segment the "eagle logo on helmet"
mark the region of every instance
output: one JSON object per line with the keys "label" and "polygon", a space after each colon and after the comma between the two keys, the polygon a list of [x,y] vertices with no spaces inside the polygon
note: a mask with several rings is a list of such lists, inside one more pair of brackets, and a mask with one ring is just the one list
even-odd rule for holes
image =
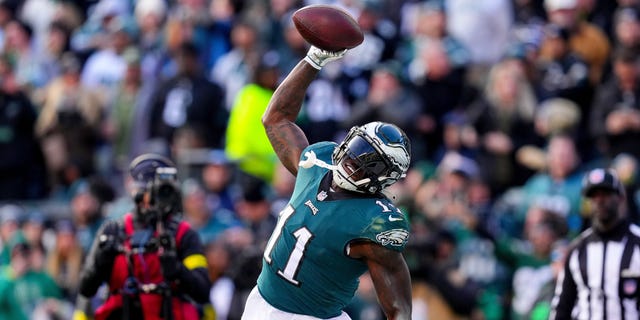
{"label": "eagle logo on helmet", "polygon": [[339,187],[353,191],[373,194],[381,191],[405,176],[410,164],[410,142],[405,133],[398,127],[392,124],[380,122],[372,122],[359,127],[353,127],[334,151],[332,158],[334,166],[333,177]]}

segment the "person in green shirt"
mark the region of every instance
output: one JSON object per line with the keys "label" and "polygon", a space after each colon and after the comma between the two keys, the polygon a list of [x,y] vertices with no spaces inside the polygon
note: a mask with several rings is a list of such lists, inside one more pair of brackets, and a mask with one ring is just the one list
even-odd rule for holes
{"label": "person in green shirt", "polygon": [[0,270],[0,319],[13,320],[21,320],[31,319],[33,312],[44,304],[47,305],[47,312],[52,315],[55,314],[60,317],[65,318],[64,314],[56,314],[60,311],[64,310],[63,306],[61,290],[50,276],[44,272],[33,269],[31,265],[31,258],[32,250],[29,244],[23,242],[19,242],[11,248],[11,254],[10,263]]}

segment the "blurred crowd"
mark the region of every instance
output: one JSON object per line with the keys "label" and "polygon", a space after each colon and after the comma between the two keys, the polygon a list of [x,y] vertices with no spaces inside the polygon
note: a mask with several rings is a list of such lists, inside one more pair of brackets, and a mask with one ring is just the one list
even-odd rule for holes
{"label": "blurred crowd", "polygon": [[[590,213],[579,191],[584,171],[597,166],[614,168],[626,186],[629,217],[640,223],[640,76],[640,0],[77,0],[1,0],[0,9],[0,319],[68,319],[73,309],[81,265],[101,222],[121,216],[133,208],[128,164],[135,156],[148,151],[168,156],[177,163],[182,183],[184,218],[198,231],[204,243],[212,281],[210,319],[239,319],[245,300],[258,275],[264,246],[292,191],[295,179],[281,166],[266,137],[260,119],[277,84],[305,56],[308,46],[292,25],[291,14],[303,5],[330,4],[342,7],[356,18],[365,35],[363,44],[347,52],[345,58],[324,68],[310,87],[298,122],[312,142],[340,140],[351,126],[377,120],[395,123],[407,132],[412,141],[412,165],[407,178],[388,191],[411,220],[412,235],[405,255],[414,281],[414,319],[546,319],[555,280],[567,244],[590,224]],[[349,312],[353,319],[382,320],[370,279],[365,275]]]}

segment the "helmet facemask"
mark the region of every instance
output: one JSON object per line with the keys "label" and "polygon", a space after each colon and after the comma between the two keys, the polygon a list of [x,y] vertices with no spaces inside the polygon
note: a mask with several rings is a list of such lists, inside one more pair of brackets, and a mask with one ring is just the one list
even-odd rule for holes
{"label": "helmet facemask", "polygon": [[373,194],[381,191],[405,176],[408,169],[410,159],[409,152],[409,141],[405,134],[398,128],[392,125],[379,122],[373,122],[360,127],[352,128],[345,139],[335,150],[332,158],[336,168],[333,173],[333,179],[339,187],[347,190]]}

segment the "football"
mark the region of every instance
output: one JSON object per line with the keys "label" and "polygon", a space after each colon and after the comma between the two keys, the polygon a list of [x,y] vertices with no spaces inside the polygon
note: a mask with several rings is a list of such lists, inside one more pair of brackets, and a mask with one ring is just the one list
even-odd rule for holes
{"label": "football", "polygon": [[296,28],[300,34],[309,44],[328,51],[337,51],[354,48],[363,42],[364,38],[363,33],[355,19],[347,12],[337,7],[328,5],[311,5],[299,9],[293,13],[292,19]]}

